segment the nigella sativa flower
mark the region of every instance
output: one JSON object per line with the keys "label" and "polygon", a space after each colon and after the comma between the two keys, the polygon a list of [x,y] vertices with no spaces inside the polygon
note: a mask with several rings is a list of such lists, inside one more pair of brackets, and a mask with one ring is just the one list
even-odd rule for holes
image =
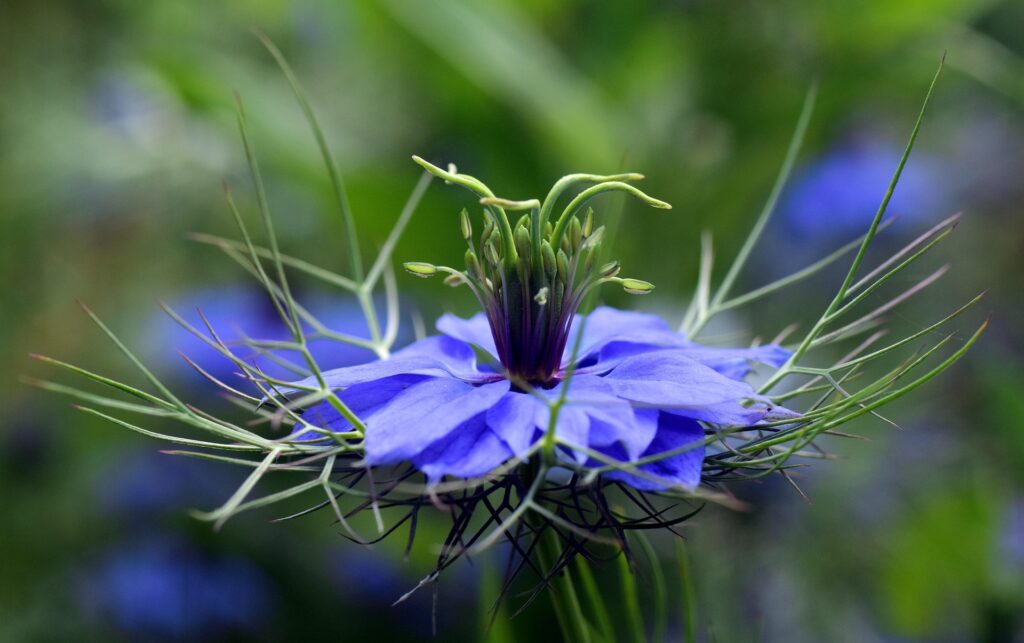
{"label": "nigella sativa flower", "polygon": [[[289,330],[264,292],[245,283],[234,283],[187,292],[170,303],[194,327],[203,327],[207,321],[224,342],[239,351],[239,357],[259,368],[261,372],[277,377],[288,377],[291,373],[284,365],[284,360],[294,361],[294,355],[287,351],[257,350],[251,347],[252,340],[281,341],[289,338]],[[191,375],[196,384],[209,385],[207,378],[192,368],[182,369],[182,362],[166,348],[172,347],[207,374],[223,382],[236,382],[239,368],[214,347],[159,310],[148,327],[153,338],[151,348],[152,356],[166,370]],[[304,304],[318,320],[331,330],[357,337],[368,337],[370,333],[361,307],[352,299],[334,298],[318,292],[303,298]],[[368,348],[322,337],[310,339],[309,348],[318,363],[330,367],[340,367],[365,362],[374,357],[373,351]],[[400,344],[407,343],[409,338],[402,328],[396,340]]]}
{"label": "nigella sativa flower", "polygon": [[198,460],[177,458],[142,450],[126,450],[118,454],[119,467],[102,475],[97,481],[95,491],[98,503],[103,512],[127,525],[180,511],[182,507],[200,506],[209,496],[227,494],[237,482],[229,471]]}
{"label": "nigella sativa flower", "polygon": [[[557,183],[547,201],[510,202],[484,194],[485,222],[482,235],[475,240],[468,213],[461,213],[461,229],[467,244],[465,272],[418,262],[405,265],[417,277],[448,272],[450,285],[468,285],[484,310],[468,320],[445,314],[436,324],[442,334],[421,340],[383,361],[326,371],[322,380],[365,425],[365,464],[373,466],[411,462],[433,485],[447,475],[462,478],[480,477],[512,459],[526,459],[545,434],[555,431],[560,456],[579,465],[594,464],[597,453],[620,463],[641,463],[635,473],[616,470],[608,475],[642,489],[693,488],[700,484],[705,432],[703,425],[753,426],[777,410],[743,381],[754,361],[780,366],[790,352],[772,345],[746,349],[710,348],[689,341],[656,316],[601,307],[585,317],[577,314],[588,293],[603,283],[617,282],[629,293],[644,294],[654,287],[644,281],[618,277],[619,263],[594,264],[604,230],[593,226],[593,212],[582,213],[587,199],[607,190],[627,190],[658,208],[669,208],[625,182],[640,177],[575,175]],[[326,400],[307,409],[302,418],[311,425],[337,433],[351,432],[355,426]],[[553,224],[547,216],[562,190],[573,183],[597,183],[577,196]],[[505,212],[518,209],[531,210],[512,227]],[[324,433],[298,430],[300,439],[325,440]],[[465,177],[422,163],[452,181]],[[563,399],[561,410],[552,414],[550,401]],[[297,388],[316,384],[312,378],[296,383]]]}
{"label": "nigella sativa flower", "polygon": [[167,640],[191,640],[257,633],[267,624],[274,610],[275,599],[273,585],[261,570],[239,557],[205,554],[183,540],[169,537],[147,537],[139,542],[118,545],[80,582],[81,600],[104,622],[135,638]]}
{"label": "nigella sativa flower", "polygon": [[[802,241],[816,241],[814,245],[826,247],[837,240],[859,233],[867,227],[877,208],[880,195],[902,150],[898,144],[870,131],[852,131],[845,142],[833,146],[798,172],[779,206],[779,212],[787,232]],[[941,163],[935,158],[921,157],[905,170],[889,204],[889,212],[911,221],[926,218],[941,210],[952,199],[948,189],[949,180]]]}
{"label": "nigella sativa flower", "polygon": [[[320,499],[287,519],[328,508],[352,540],[368,542],[347,520],[360,511],[372,509],[380,539],[407,523],[412,546],[420,510],[433,505],[449,512],[452,525],[433,571],[415,587],[423,587],[466,553],[478,553],[506,538],[512,543],[502,595],[515,575],[528,565],[540,580],[539,592],[594,540],[629,551],[627,531],[670,528],[694,515],[681,495],[731,503],[718,485],[780,473],[795,487],[789,459],[828,456],[815,440],[913,391],[956,363],[985,331],[986,322],[936,366],[920,367],[946,344],[948,336],[878,378],[861,377],[868,366],[929,337],[980,299],[980,295],[928,327],[882,346],[881,315],[942,276],[942,269],[870,311],[861,306],[954,230],[955,216],[932,227],[868,272],[864,264],[922,124],[924,105],[879,206],[862,237],[813,264],[739,295],[732,290],[770,218],[794,162],[816,98],[810,90],[772,195],[720,283],[714,286],[711,236],[702,237],[698,286],[677,332],[656,316],[591,307],[599,286],[614,283],[630,294],[649,294],[653,284],[619,275],[621,266],[600,256],[604,227],[595,227],[589,201],[607,192],[625,192],[656,208],[670,208],[631,185],[642,176],[572,174],[557,181],[544,200],[502,200],[475,177],[415,159],[425,170],[372,264],[363,264],[351,209],[319,126],[280,52],[266,41],[295,89],[332,177],[348,241],[349,277],[333,273],[281,251],[242,109],[237,115],[267,246],[257,246],[229,190],[226,196],[243,242],[210,238],[261,283],[290,337],[270,342],[242,340],[244,349],[286,351],[296,355],[296,375],[283,380],[238,356],[208,325],[208,334],[167,307],[170,316],[237,367],[259,396],[217,381],[226,397],[255,416],[242,423],[184,402],[145,366],[93,312],[85,311],[145,377],[153,392],[50,358],[39,359],[127,395],[131,402],[45,381],[38,385],[84,401],[82,411],[184,447],[178,453],[241,465],[250,473],[221,507],[196,515],[219,526],[238,513],[317,493]],[[478,234],[467,211],[459,221],[467,246],[464,269],[419,262],[404,263],[407,272],[420,277],[444,276],[448,286],[469,288],[482,311],[470,319],[442,315],[437,334],[393,353],[399,326],[399,296],[391,262],[399,238],[433,176],[471,191],[484,210]],[[788,351],[774,344],[752,348],[715,348],[694,341],[713,318],[806,279],[849,254],[854,256],[830,303]],[[379,361],[323,370],[309,342],[325,334],[323,325],[295,299],[294,276],[313,278],[354,296],[366,316],[368,339],[339,333],[337,340],[370,349]],[[169,418],[191,427],[189,435],[159,434],[119,415]],[[809,353],[852,340],[859,342],[838,361],[811,366]],[[293,475],[293,485],[255,498],[255,490],[265,475]],[[745,381],[756,361],[772,367],[756,389]],[[555,604],[585,627],[579,606]],[[383,320],[372,302],[382,284],[385,304]],[[389,527],[385,520],[396,509],[402,514]]]}

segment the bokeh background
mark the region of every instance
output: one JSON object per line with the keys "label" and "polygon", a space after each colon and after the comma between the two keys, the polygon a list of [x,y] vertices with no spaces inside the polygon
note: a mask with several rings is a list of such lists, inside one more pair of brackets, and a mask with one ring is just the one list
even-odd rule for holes
{"label": "bokeh background", "polygon": [[[810,503],[780,480],[737,486],[750,512],[710,508],[686,525],[701,639],[726,641],[1024,641],[1024,384],[1021,276],[1024,265],[1024,4],[1007,0],[846,0],[837,3],[676,0],[597,3],[555,0],[300,2],[241,0],[233,3],[5,0],[0,6],[0,303],[0,521],[0,640],[295,640],[314,635],[336,640],[418,640],[431,633],[431,592],[392,609],[389,604],[431,568],[430,530],[405,562],[402,537],[368,551],[344,540],[323,513],[281,525],[268,512],[242,516],[217,533],[186,515],[187,508],[213,508],[229,494],[239,471],[157,454],[161,444],[74,412],[67,400],[35,390],[20,378],[56,375],[27,357],[34,350],[120,377],[137,377],[74,303],[83,299],[189,399],[207,400],[212,393],[177,356],[200,349],[161,317],[155,299],[204,308],[219,324],[273,332],[267,306],[232,261],[186,238],[188,231],[232,234],[219,183],[229,181],[245,207],[252,206],[233,114],[233,90],[246,102],[283,245],[288,251],[339,271],[348,266],[342,231],[312,139],[282,75],[250,30],[261,28],[285,51],[310,94],[347,181],[366,255],[378,248],[419,174],[409,155],[457,164],[512,199],[539,196],[564,172],[645,172],[645,190],[675,205],[670,215],[628,204],[613,248],[629,273],[657,283],[658,293],[641,301],[607,292],[609,304],[647,307],[678,320],[694,283],[700,230],[713,230],[720,258],[734,253],[769,192],[809,84],[820,80],[820,99],[795,176],[742,283],[752,287],[816,258],[864,229],[877,206],[939,59],[947,51],[948,64],[892,209],[899,217],[881,244],[891,248],[956,211],[965,213],[956,233],[894,287],[905,287],[947,262],[951,272],[891,318],[898,331],[919,329],[985,288],[991,291],[980,308],[957,322],[967,332],[991,310],[992,328],[964,362],[890,412],[901,430],[871,418],[851,428],[871,440],[828,444],[843,460],[816,463],[797,477]],[[485,559],[442,576],[436,599],[438,640],[476,640],[497,580]],[[435,182],[397,249],[396,259],[456,262],[461,253],[455,215],[466,195]],[[731,318],[719,337],[767,336],[823,307],[836,281],[832,273]],[[472,312],[468,294],[402,276],[403,301],[429,321],[441,311]],[[552,640],[558,630],[541,602],[510,622],[503,612],[487,635],[496,640]],[[336,292],[308,292],[324,315],[355,326],[352,303]],[[679,633],[682,610],[669,542],[656,539],[669,579],[672,635]],[[324,360],[343,364],[366,356],[335,350]]]}

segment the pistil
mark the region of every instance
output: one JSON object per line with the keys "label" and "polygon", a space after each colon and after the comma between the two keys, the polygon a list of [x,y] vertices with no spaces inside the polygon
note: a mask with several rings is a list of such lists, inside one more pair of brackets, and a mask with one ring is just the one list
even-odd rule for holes
{"label": "pistil", "polygon": [[[638,174],[602,175],[577,174],[564,177],[555,184],[543,202],[536,199],[517,201],[499,198],[480,180],[458,172],[453,165],[446,171],[415,156],[415,161],[436,176],[475,192],[483,209],[483,230],[475,240],[468,211],[460,212],[460,229],[467,246],[464,271],[415,261],[404,265],[411,274],[425,278],[441,272],[449,275],[445,282],[453,286],[467,285],[477,298],[489,322],[498,357],[510,380],[529,386],[548,387],[555,385],[574,317],[589,292],[603,283],[616,282],[629,294],[646,294],[654,289],[650,283],[637,279],[618,277],[619,263],[611,262],[594,269],[603,238],[604,226],[593,227],[593,209],[582,210],[589,200],[606,191],[622,191],[633,194],[655,208],[670,209],[671,205],[649,196],[627,182],[644,178]],[[550,219],[558,200],[568,189],[584,183],[594,183],[575,196],[552,225]],[[509,213],[523,213],[513,226]]]}

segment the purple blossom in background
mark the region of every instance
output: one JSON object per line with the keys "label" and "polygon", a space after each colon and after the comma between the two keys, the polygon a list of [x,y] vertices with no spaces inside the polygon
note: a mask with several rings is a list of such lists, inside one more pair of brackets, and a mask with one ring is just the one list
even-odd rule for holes
{"label": "purple blossom in background", "polygon": [[96,122],[120,133],[127,137],[145,133],[147,129],[153,129],[154,122],[159,120],[166,108],[162,103],[161,98],[166,98],[153,91],[153,86],[146,87],[136,78],[122,70],[120,73],[109,71],[101,76],[96,82],[89,97],[89,113]]}
{"label": "purple blossom in background", "polygon": [[[392,624],[394,630],[414,637],[456,640],[457,632],[464,631],[464,614],[479,609],[479,587],[480,567],[475,565],[462,565],[451,567],[435,588],[439,593],[438,601],[445,607],[437,610],[431,593],[418,594],[398,604],[396,600],[407,593],[416,580],[409,565],[402,563],[401,559],[385,550],[365,548],[340,548],[333,550],[327,562],[327,568],[332,578],[330,601],[358,607],[360,615],[370,620],[355,626],[348,636],[352,640],[362,640],[370,635],[371,628],[366,625],[374,619],[385,619]],[[488,564],[501,564],[492,560]]]}
{"label": "purple blossom in background", "polygon": [[1018,498],[1008,506],[1000,534],[1000,540],[998,549],[1000,556],[1000,566],[1018,569],[1024,572],[1024,498]]}
{"label": "purple blossom in background", "polygon": [[100,478],[96,490],[100,506],[105,512],[118,518],[124,523],[139,519],[149,523],[154,515],[182,512],[185,507],[199,508],[210,502],[210,498],[227,497],[238,484],[237,476],[232,472],[207,461],[171,456],[146,450],[118,455],[118,465]]}
{"label": "purple blossom in background", "polygon": [[[447,314],[437,322],[442,335],[425,338],[386,360],[325,372],[325,381],[368,426],[365,440],[366,462],[374,466],[410,461],[434,484],[444,476],[471,477],[485,474],[511,458],[524,456],[547,430],[550,410],[541,397],[556,398],[568,384],[568,399],[555,423],[559,438],[572,445],[591,449],[625,462],[674,450],[683,452],[639,467],[655,479],[642,478],[619,471],[607,475],[643,489],[698,486],[704,452],[702,421],[722,425],[753,425],[779,413],[742,380],[750,371],[751,361],[779,366],[790,354],[778,346],[738,349],[711,348],[691,343],[656,316],[600,307],[586,318],[572,379],[565,381],[574,342],[553,342],[562,348],[560,367],[528,394],[504,369],[478,364],[474,345],[496,359],[498,352],[488,320],[482,312],[467,321]],[[348,431],[351,425],[325,401],[306,410],[305,420],[333,431]],[[581,451],[568,448],[562,454],[580,464],[599,465]],[[565,336],[576,338],[584,318],[576,318]],[[320,439],[319,435],[307,431],[303,439]]]}
{"label": "purple blossom in background", "polygon": [[[852,238],[866,230],[881,203],[903,150],[900,145],[869,133],[856,133],[844,143],[826,152],[797,172],[783,196],[778,210],[787,233],[816,247],[830,247],[838,239]],[[949,179],[938,160],[916,150],[905,167],[887,210],[887,217],[895,216],[908,220],[936,221],[950,214],[951,192],[948,187]]]}
{"label": "purple blossom in background", "polygon": [[167,538],[155,538],[115,549],[99,565],[84,576],[79,587],[82,599],[96,616],[136,640],[164,639],[189,640],[258,633],[272,617],[274,602],[272,585],[261,571],[241,559],[206,555],[185,542]]}
{"label": "purple blossom in background", "polygon": [[31,412],[27,409],[15,407],[6,409],[6,417],[0,425],[0,483],[9,484],[30,484],[50,466],[55,459],[60,435],[46,418],[40,414]]}
{"label": "purple blossom in background", "polygon": [[[244,338],[270,340],[290,340],[291,336],[265,292],[249,286],[238,285],[200,290],[181,297],[170,303],[172,309],[201,331],[207,331],[197,308],[201,310],[221,339],[230,344]],[[235,375],[239,370],[235,364],[159,310],[152,326],[154,339],[149,348],[152,358],[160,360],[165,369],[183,374],[198,385],[212,384],[183,361],[177,351],[182,352],[210,374],[228,384],[237,385],[241,380]],[[318,295],[299,299],[301,303],[326,326],[332,330],[362,338],[369,338],[369,332],[361,309],[355,301],[333,296]],[[322,367],[331,368],[367,362],[376,357],[372,350],[328,339],[314,339],[309,342],[311,352]],[[233,345],[236,356],[255,364],[270,376],[290,379],[295,375],[267,357],[258,355],[246,347]],[[295,352],[279,351],[279,356],[301,365],[301,360]],[[409,339],[399,334],[399,344]]]}
{"label": "purple blossom in background", "polygon": [[406,592],[411,581],[407,570],[392,557],[368,548],[353,550],[347,548],[337,550],[329,562],[338,599],[369,605],[388,607],[400,596]]}

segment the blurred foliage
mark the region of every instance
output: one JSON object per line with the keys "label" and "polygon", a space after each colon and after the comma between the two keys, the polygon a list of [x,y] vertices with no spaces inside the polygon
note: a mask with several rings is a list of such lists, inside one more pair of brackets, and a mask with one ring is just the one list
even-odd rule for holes
{"label": "blurred foliage", "polygon": [[[1019,2],[994,0],[846,0],[836,3],[673,0],[603,3],[555,0],[300,2],[244,0],[232,3],[8,0],[0,5],[4,63],[0,68],[0,272],[3,278],[0,339],[8,365],[0,376],[0,499],[6,519],[0,534],[0,634],[5,640],[134,637],[97,604],[101,562],[142,537],[140,524],[184,540],[209,560],[240,556],[266,576],[276,607],[260,632],[268,641],[330,631],[360,638],[417,639],[430,630],[430,595],[393,610],[365,585],[367,578],[395,578],[395,598],[430,566],[427,547],[401,564],[401,537],[368,554],[341,539],[322,516],[271,526],[252,516],[213,535],[183,514],[188,501],[130,521],[103,510],[101,488],[153,443],[83,417],[16,380],[40,372],[25,356],[35,350],[121,376],[128,372],[73,304],[84,299],[137,347],[174,354],[174,340],[153,330],[154,298],[180,298],[242,277],[229,262],[184,237],[190,231],[232,234],[219,183],[228,180],[245,207],[251,204],[232,114],[234,89],[246,103],[285,250],[331,268],[344,268],[342,225],[330,207],[330,184],[285,81],[249,29],[256,26],[278,42],[309,91],[346,179],[368,251],[381,242],[419,173],[409,155],[457,164],[511,198],[529,198],[566,171],[646,173],[645,189],[674,203],[671,215],[629,207],[615,245],[624,266],[660,288],[646,303],[678,317],[696,272],[699,230],[711,229],[723,257],[736,249],[770,187],[808,85],[820,78],[820,98],[801,163],[809,168],[841,139],[866,132],[899,146],[942,52],[950,63],[915,153],[942,161],[932,178],[946,210],[926,213],[922,225],[965,210],[960,230],[940,252],[956,269],[896,318],[912,328],[988,286],[995,317],[985,344],[932,391],[912,397],[894,419],[904,431],[867,419],[859,428],[872,442],[837,441],[831,446],[849,460],[817,464],[799,479],[810,505],[779,480],[734,490],[756,508],[745,514],[709,508],[688,525],[701,637],[740,641],[762,631],[762,640],[1008,640],[1024,635],[1024,564],[1006,546],[1024,541],[1021,523],[1008,518],[1024,496],[1024,459],[1021,272],[1024,115],[1024,9]],[[459,256],[456,213],[465,202],[456,191],[431,189],[395,257],[451,263]],[[467,638],[484,620],[475,594],[455,575],[439,584],[438,627],[442,638]],[[822,300],[824,291],[809,287],[778,298],[721,332],[771,335]],[[815,252],[813,238],[794,243],[778,220],[755,261],[761,273]],[[471,311],[469,298],[429,282],[400,283],[430,321],[440,310]],[[490,631],[494,637],[545,639],[555,630],[546,606],[539,605]],[[208,639],[245,633],[232,627],[202,633]],[[917,219],[893,228],[894,236],[915,234]],[[672,576],[671,543],[656,540]],[[683,608],[672,601],[670,622],[679,630]],[[598,582],[614,582],[614,569],[597,568]],[[195,386],[182,364],[180,386]],[[495,582],[484,574],[485,599]]]}

